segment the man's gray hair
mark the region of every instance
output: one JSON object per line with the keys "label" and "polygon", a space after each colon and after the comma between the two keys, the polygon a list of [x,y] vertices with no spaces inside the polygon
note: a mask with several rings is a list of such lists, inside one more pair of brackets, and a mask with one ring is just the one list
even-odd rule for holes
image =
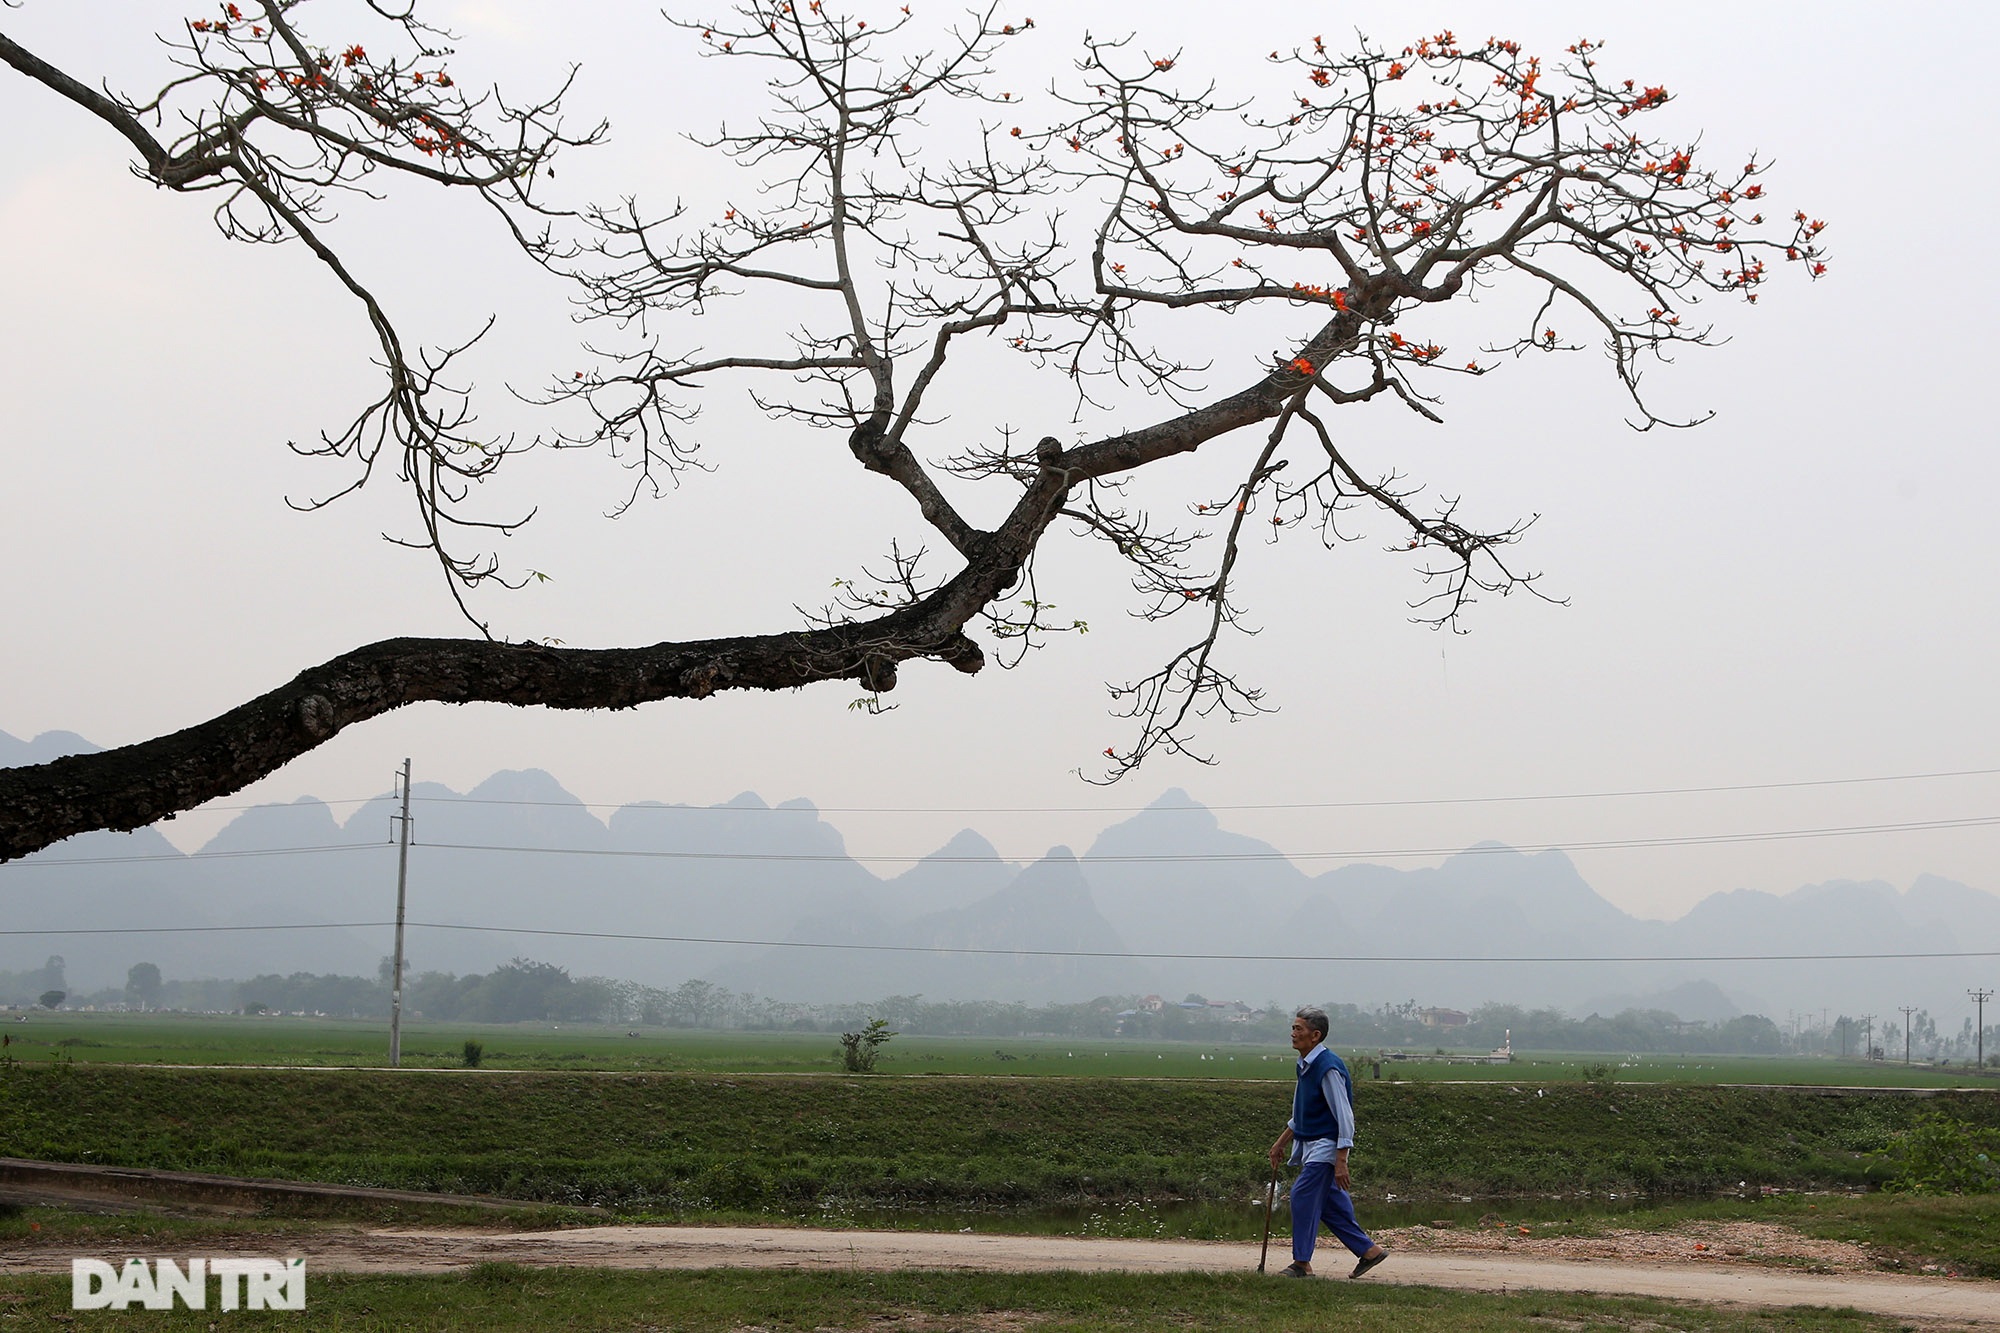
{"label": "man's gray hair", "polygon": [[1304,1021],[1309,1028],[1317,1032],[1323,1041],[1330,1029],[1330,1022],[1324,1009],[1309,1005],[1301,1007],[1295,1011],[1295,1017]]}

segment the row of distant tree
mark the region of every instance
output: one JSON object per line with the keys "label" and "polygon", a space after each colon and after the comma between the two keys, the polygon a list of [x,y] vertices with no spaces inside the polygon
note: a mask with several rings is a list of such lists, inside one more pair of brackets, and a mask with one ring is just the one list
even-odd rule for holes
{"label": "row of distant tree", "polygon": [[[1510,1040],[1516,1048],[1645,1053],[1872,1056],[1879,1059],[1900,1059],[1906,1050],[1902,1025],[1827,1014],[1816,1024],[1800,1024],[1788,1030],[1763,1015],[1741,1015],[1717,1022],[1687,1021],[1664,1009],[1629,1008],[1612,1015],[1571,1016],[1560,1010],[1491,1003],[1472,1011],[1464,1024],[1446,1029],[1430,1025],[1414,1001],[1371,1009],[1350,1005],[1328,1005],[1336,1045],[1439,1046],[1449,1049],[1496,1049]],[[1927,1011],[1917,1010],[1910,1017],[1908,1049],[1911,1059],[1971,1061],[1980,1043],[1969,1016],[1955,1035],[1941,1030]],[[2000,1061],[2000,1024],[1987,1027],[1984,1046],[1990,1060]]]}
{"label": "row of distant tree", "polygon": [[[1519,1047],[1589,1051],[1778,1054],[1787,1049],[1784,1033],[1766,1017],[1742,1016],[1720,1024],[1688,1023],[1664,1011],[1630,1010],[1609,1018],[1596,1014],[1574,1019],[1555,1009],[1530,1010],[1496,1003],[1473,1012],[1464,1026],[1442,1028],[1426,1023],[1413,1003],[1371,1008],[1350,1004],[1327,1004],[1331,1042],[1340,1049],[1425,1048],[1486,1051],[1498,1048],[1510,1039]],[[1076,1005],[933,1004],[914,996],[889,997],[866,1010],[887,1018],[899,1031],[918,1034],[1116,1036],[1285,1047],[1293,1009],[1274,1001],[1248,1011],[1211,1005],[1193,993],[1178,1003],[1149,1002],[1138,997],[1106,997]]]}
{"label": "row of distant tree", "polygon": [[[1284,1046],[1292,1010],[1274,1001],[1257,1008],[1209,1005],[1200,994],[1167,1004],[1155,997],[1105,996],[1081,1003],[1034,1005],[993,1001],[932,1001],[918,995],[894,995],[869,1003],[811,1005],[783,1002],[693,979],[669,989],[602,977],[573,977],[560,966],[519,957],[486,973],[405,972],[404,1014],[441,1021],[623,1023],[688,1028],[844,1033],[878,1018],[911,1035],[1123,1037],[1266,1046]],[[1633,1008],[1614,1015],[1571,1016],[1557,1009],[1488,1004],[1471,1012],[1462,1025],[1439,1027],[1436,1013],[1408,1002],[1374,1007],[1329,1003],[1330,1039],[1340,1049],[1421,1048],[1491,1051],[1510,1039],[1517,1048],[1611,1052],[1776,1055],[1785,1053],[1902,1056],[1902,1031],[1844,1016],[1790,1032],[1760,1014],[1713,1023],[1684,1021],[1669,1011]],[[52,955],[41,968],[0,973],[0,1004],[317,1015],[386,1020],[390,1007],[391,967],[386,958],[375,977],[304,973],[260,975],[246,980],[170,980],[152,962],[133,965],[124,986],[73,995],[64,980],[64,959]],[[1969,1018],[1958,1034],[1941,1033],[1927,1012],[1911,1016],[1912,1058],[1970,1060],[1978,1044]],[[1985,1033],[1988,1058],[2000,1063],[2000,1024]]]}
{"label": "row of distant tree", "polygon": [[[404,1015],[436,1020],[493,1023],[540,1021],[584,1023],[629,1021],[633,989],[625,983],[602,978],[576,978],[560,966],[518,957],[486,973],[408,972],[404,977],[402,998]],[[386,1019],[391,1005],[391,970],[386,959],[377,978],[304,973],[259,975],[237,985],[238,1008],[251,1013],[299,1013]]]}
{"label": "row of distant tree", "polygon": [[[460,975],[435,971],[407,974],[404,983],[405,1013],[447,1020],[482,1022],[557,1021],[631,1021],[698,1026],[733,1016],[719,1000],[730,993],[703,982],[691,982],[671,992],[603,978],[574,978],[562,967],[518,957],[488,973]],[[267,974],[246,979],[165,979],[156,964],[144,961],[130,968],[126,985],[78,993],[67,984],[63,957],[51,955],[41,968],[0,972],[0,1004],[75,1008],[305,1014],[360,1018],[387,1018],[391,1004],[390,969],[386,959],[376,978],[317,973]]]}
{"label": "row of distant tree", "polygon": [[127,983],[123,989],[107,988],[84,999],[72,995],[64,974],[66,965],[62,955],[50,955],[41,967],[19,971],[0,970],[0,1004],[19,1006],[34,1004],[55,1008],[66,1002],[104,1007],[121,1004],[133,1008],[160,1008],[167,985],[158,966],[149,962],[136,963],[128,972]]}

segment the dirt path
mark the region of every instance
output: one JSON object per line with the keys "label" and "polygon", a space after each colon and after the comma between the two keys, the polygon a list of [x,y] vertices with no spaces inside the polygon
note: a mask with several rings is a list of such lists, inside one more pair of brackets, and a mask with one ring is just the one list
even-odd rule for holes
{"label": "dirt path", "polygon": [[[1532,1289],[1650,1296],[1761,1307],[1844,1306],[1934,1326],[2000,1328],[2000,1282],[1881,1272],[1881,1257],[1859,1244],[1815,1239],[1783,1226],[1739,1221],[1684,1224],[1671,1231],[1611,1230],[1589,1237],[1541,1236],[1531,1228],[1418,1226],[1375,1232],[1393,1256],[1366,1281],[1497,1291]],[[773,1228],[607,1226],[531,1232],[484,1229],[373,1229],[332,1223],[307,1232],[218,1234],[190,1244],[185,1253],[304,1256],[317,1273],[438,1273],[490,1262],[625,1269],[735,1267],[792,1268],[1250,1272],[1257,1267],[1257,1246],[1239,1243]],[[220,1218],[257,1216],[277,1195],[498,1208],[508,1201],[0,1158],[0,1203],[44,1204],[81,1210],[138,1213],[157,1211]],[[0,1274],[67,1273],[75,1246],[33,1241],[0,1255]],[[1322,1272],[1337,1280],[1349,1268],[1339,1251],[1324,1256]],[[1286,1240],[1275,1236],[1269,1267],[1274,1272],[1288,1260]],[[119,1247],[89,1256],[112,1260],[155,1253]]]}
{"label": "dirt path", "polygon": [[[539,1232],[452,1230],[333,1230],[284,1238],[285,1255],[305,1255],[314,1273],[436,1273],[485,1262],[634,1269],[737,1267],[805,1269],[943,1269],[999,1271],[1245,1272],[1255,1270],[1259,1247],[1250,1244],[866,1231],[650,1226],[610,1226]],[[1471,1237],[1424,1239],[1414,1231],[1383,1234],[1394,1253],[1365,1280],[1491,1291],[1534,1289],[1646,1296],[1763,1307],[1841,1306],[1932,1325],[2000,1328],[2000,1282],[1845,1271],[1807,1272],[1768,1266],[1789,1256],[1766,1249],[1733,1256],[1681,1235],[1679,1257],[1638,1260],[1623,1256],[1616,1239],[1556,1243],[1596,1248],[1560,1253],[1511,1245],[1454,1245]],[[68,1272],[70,1255],[51,1246],[0,1254],[0,1274]],[[1347,1265],[1327,1255],[1326,1273],[1343,1276]],[[242,1252],[256,1253],[270,1244],[246,1236]],[[1273,1244],[1273,1272],[1287,1259],[1281,1242]]]}

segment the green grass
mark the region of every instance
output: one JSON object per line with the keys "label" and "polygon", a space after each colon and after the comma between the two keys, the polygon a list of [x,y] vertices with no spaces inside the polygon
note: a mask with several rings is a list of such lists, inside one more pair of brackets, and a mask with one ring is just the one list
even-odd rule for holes
{"label": "green grass", "polygon": [[[379,1067],[387,1062],[386,1023],[287,1016],[133,1014],[32,1011],[28,1022],[0,1024],[15,1042],[7,1051],[30,1064],[64,1054],[78,1063]],[[404,1065],[413,1068],[458,1068],[467,1037],[483,1042],[485,1068],[722,1073],[838,1073],[838,1038],[832,1034],[727,1032],[546,1024],[411,1023],[403,1029]],[[882,1048],[879,1069],[884,1074],[925,1075],[1239,1078],[1289,1080],[1292,1056],[1282,1045],[1057,1038],[902,1037]],[[1946,1087],[1965,1085],[1970,1071],[1852,1060],[1656,1055],[1622,1058],[1598,1053],[1522,1052],[1512,1065],[1451,1064],[1427,1061],[1383,1061],[1382,1082],[1584,1082],[1590,1069],[1610,1064],[1615,1082]],[[1348,1050],[1365,1082],[1373,1052]]]}
{"label": "green grass", "polygon": [[[1612,1213],[1524,1201],[1486,1202],[1476,1207],[1489,1216],[1497,1212],[1505,1227],[1532,1222],[1536,1236],[1596,1236],[1612,1230],[1673,1231],[1694,1222],[1753,1221],[1791,1228],[1809,1236],[1865,1244],[1881,1256],[1890,1271],[1923,1272],[1926,1265],[1961,1276],[2000,1278],[2000,1195],[1921,1197],[1878,1193],[1866,1194],[1813,1193],[1721,1198],[1650,1203]],[[1370,1214],[1369,1224],[1379,1224],[1379,1214]]]}
{"label": "green grass", "polygon": [[[483,1068],[738,1073],[840,1073],[839,1037],[819,1033],[731,1032],[547,1024],[411,1023],[403,1025],[403,1064],[411,1068],[458,1068],[467,1037],[484,1043]],[[7,1025],[16,1057],[33,1063],[64,1053],[78,1063],[379,1067],[387,1063],[386,1025],[352,1020],[224,1015],[35,1013],[26,1024]],[[899,1036],[879,1054],[880,1072],[906,1075],[1135,1076],[1291,1078],[1291,1057],[1286,1050],[1176,1042]]]}
{"label": "green grass", "polygon": [[[1653,1055],[1619,1058],[1590,1053],[1522,1052],[1511,1066],[1432,1066],[1445,1072],[1430,1076],[1450,1078],[1474,1077],[1497,1082],[1589,1080],[1587,1071],[1610,1063],[1613,1083],[1672,1083],[1706,1085],[1755,1085],[1954,1088],[1980,1084],[1969,1068],[1932,1069],[1921,1065],[1834,1059],[1715,1055],[1689,1056]],[[2000,1080],[1988,1079],[1990,1085],[2000,1090]],[[1389,1077],[1391,1065],[1383,1065],[1384,1077]]]}
{"label": "green grass", "polygon": [[527,1231],[566,1229],[605,1223],[604,1214],[537,1204],[507,1209],[469,1208],[444,1205],[369,1202],[349,1199],[295,1210],[281,1203],[257,1216],[187,1215],[152,1210],[116,1213],[85,1212],[48,1205],[0,1206],[0,1247],[61,1243],[69,1253],[88,1254],[135,1245],[148,1252],[155,1247],[176,1247],[191,1254],[245,1246],[234,1243],[252,1240],[267,1247],[288,1237],[312,1235],[360,1227]]}
{"label": "green grass", "polygon": [[2000,1194],[1945,1197],[1875,1196],[1783,1200],[1765,1216],[1814,1236],[1865,1243],[1897,1257],[1905,1271],[1919,1271],[1929,1261],[1965,1276],[2000,1278]]}
{"label": "green grass", "polygon": [[[657,1217],[741,1215],[815,1220],[886,1208],[1003,1211],[1141,1201],[1239,1203],[1264,1189],[1266,1150],[1289,1108],[1282,1084],[1224,1080],[871,1078],[509,1072],[444,1076],[380,1071],[208,1070],[32,1064],[0,1073],[0,1144],[13,1156],[510,1197],[554,1205],[600,1205]],[[1707,1194],[1738,1185],[1857,1186],[1882,1179],[1889,1168],[1870,1157],[1921,1116],[1940,1109],[1989,1128],[2000,1123],[2000,1099],[1980,1092],[1917,1099],[1667,1085],[1362,1083],[1356,1092],[1361,1141],[1354,1160],[1359,1197],[1633,1192]]]}
{"label": "green grass", "polygon": [[[1382,1284],[1286,1283],[1253,1275],[1012,1274],[705,1271],[619,1272],[532,1269],[494,1264],[447,1276],[375,1278],[308,1275],[306,1317],[313,1329],[374,1333],[381,1330],[603,1330],[672,1329],[681,1332],[894,1328],[932,1333],[948,1329],[1036,1330],[1040,1333],[1106,1333],[1181,1328],[1316,1333],[1330,1326],[1362,1333],[1484,1333],[1532,1327],[1654,1331],[1850,1333],[1898,1328],[1895,1321],[1855,1313],[1807,1308],[1749,1311],[1662,1301],[1538,1293],[1494,1295]],[[0,1278],[0,1319],[33,1323],[70,1318],[67,1278]],[[107,1316],[123,1329],[212,1329],[215,1311],[147,1312],[135,1309]],[[253,1322],[298,1317],[238,1315]]]}

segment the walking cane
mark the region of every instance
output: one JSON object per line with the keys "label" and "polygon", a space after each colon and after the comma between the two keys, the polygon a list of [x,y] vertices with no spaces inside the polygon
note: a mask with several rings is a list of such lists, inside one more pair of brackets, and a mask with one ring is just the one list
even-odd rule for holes
{"label": "walking cane", "polygon": [[1275,1200],[1275,1190],[1279,1173],[1279,1166],[1274,1162],[1270,1181],[1267,1190],[1267,1206],[1262,1248],[1257,1271],[1261,1274],[1265,1272]]}

